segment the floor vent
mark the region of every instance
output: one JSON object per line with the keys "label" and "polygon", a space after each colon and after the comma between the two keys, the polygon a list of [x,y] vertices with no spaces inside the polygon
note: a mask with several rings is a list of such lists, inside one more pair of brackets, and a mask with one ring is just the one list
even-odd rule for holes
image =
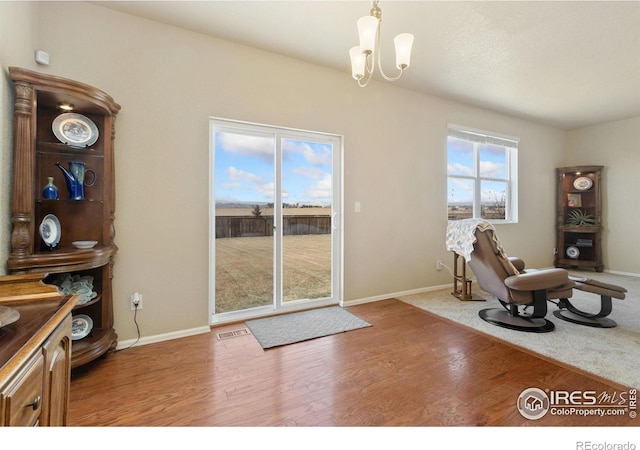
{"label": "floor vent", "polygon": [[249,330],[245,328],[242,329],[217,333],[217,339],[222,340],[237,337],[246,335],[250,334]]}

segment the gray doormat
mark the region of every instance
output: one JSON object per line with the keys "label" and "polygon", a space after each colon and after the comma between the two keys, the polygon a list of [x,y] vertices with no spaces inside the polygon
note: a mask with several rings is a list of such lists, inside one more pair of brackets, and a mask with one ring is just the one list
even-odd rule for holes
{"label": "gray doormat", "polygon": [[372,326],[369,323],[348,312],[342,308],[337,306],[321,308],[271,317],[246,321],[246,325],[257,340],[264,349],[285,345],[357,329]]}

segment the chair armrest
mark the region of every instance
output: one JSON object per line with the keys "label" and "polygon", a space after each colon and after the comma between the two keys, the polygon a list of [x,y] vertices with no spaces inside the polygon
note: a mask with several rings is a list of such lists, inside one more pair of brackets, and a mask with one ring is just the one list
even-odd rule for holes
{"label": "chair armrest", "polygon": [[512,289],[520,291],[532,291],[556,288],[562,286],[571,287],[575,284],[568,278],[568,272],[564,269],[554,268],[552,269],[539,270],[534,272],[528,272],[506,278],[504,282],[506,286]]}
{"label": "chair armrest", "polygon": [[515,257],[508,257],[508,258],[515,268],[520,272],[522,272],[525,268],[525,263],[521,258]]}

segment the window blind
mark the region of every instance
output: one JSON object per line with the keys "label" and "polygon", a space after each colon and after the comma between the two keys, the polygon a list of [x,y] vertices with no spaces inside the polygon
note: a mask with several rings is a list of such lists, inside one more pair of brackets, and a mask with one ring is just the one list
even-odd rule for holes
{"label": "window blind", "polygon": [[518,148],[518,139],[493,135],[485,134],[479,131],[454,128],[449,128],[448,133],[449,136],[473,142],[484,144],[489,144],[513,148]]}

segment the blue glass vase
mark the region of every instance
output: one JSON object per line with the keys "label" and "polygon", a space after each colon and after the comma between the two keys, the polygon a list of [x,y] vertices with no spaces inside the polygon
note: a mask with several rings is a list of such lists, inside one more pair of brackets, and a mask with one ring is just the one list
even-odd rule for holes
{"label": "blue glass vase", "polygon": [[48,183],[43,189],[42,195],[44,199],[58,199],[58,191],[57,187],[53,184],[54,178],[52,177],[48,177]]}

